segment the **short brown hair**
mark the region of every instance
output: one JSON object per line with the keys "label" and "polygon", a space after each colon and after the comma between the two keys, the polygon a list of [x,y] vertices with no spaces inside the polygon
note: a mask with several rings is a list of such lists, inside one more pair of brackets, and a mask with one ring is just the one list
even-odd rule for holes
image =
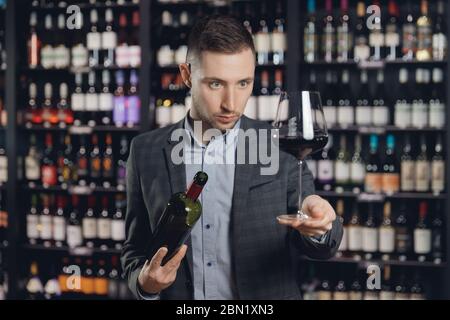
{"label": "short brown hair", "polygon": [[190,32],[188,39],[188,45],[187,62],[190,62],[194,56],[200,57],[201,52],[206,51],[229,54],[241,52],[243,50],[249,48],[255,55],[255,48],[252,36],[242,23],[232,16],[224,15],[209,15],[198,20],[194,25]]}

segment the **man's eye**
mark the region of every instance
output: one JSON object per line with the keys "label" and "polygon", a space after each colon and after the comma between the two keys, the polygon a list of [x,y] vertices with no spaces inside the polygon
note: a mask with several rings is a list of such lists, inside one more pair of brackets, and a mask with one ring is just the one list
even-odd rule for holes
{"label": "man's eye", "polygon": [[246,88],[248,85],[249,84],[248,81],[242,81],[239,83],[239,87],[242,88]]}
{"label": "man's eye", "polygon": [[210,88],[214,89],[218,89],[222,86],[221,85],[220,83],[216,81],[217,82],[210,82],[209,84]]}

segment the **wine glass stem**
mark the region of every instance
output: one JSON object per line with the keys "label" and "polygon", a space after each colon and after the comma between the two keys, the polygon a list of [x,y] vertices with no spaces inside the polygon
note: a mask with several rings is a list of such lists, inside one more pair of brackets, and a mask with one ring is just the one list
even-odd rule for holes
{"label": "wine glass stem", "polygon": [[298,204],[298,208],[299,212],[301,211],[302,207],[302,194],[303,190],[302,186],[302,182],[303,164],[303,160],[298,160],[298,162],[299,170],[298,168],[299,174],[299,189]]}

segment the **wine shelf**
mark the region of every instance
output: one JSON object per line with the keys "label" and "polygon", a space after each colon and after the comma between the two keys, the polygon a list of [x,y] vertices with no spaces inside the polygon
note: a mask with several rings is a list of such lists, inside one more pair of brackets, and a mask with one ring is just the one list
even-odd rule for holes
{"label": "wine shelf", "polygon": [[383,134],[387,132],[399,133],[404,132],[408,133],[413,132],[422,132],[441,133],[447,130],[444,128],[430,128],[432,127],[418,128],[410,127],[406,128],[402,128],[390,125],[381,127],[379,126],[360,126],[338,127],[332,127],[328,129],[329,132],[342,133],[349,133],[356,132],[362,134]]}
{"label": "wine shelf", "polygon": [[445,200],[447,196],[443,194],[436,195],[431,193],[396,193],[391,195],[383,194],[375,194],[361,193],[359,194],[351,192],[345,192],[323,191],[316,191],[316,194],[323,197],[356,198],[357,200],[362,202],[367,201],[374,201],[381,202],[385,199],[408,199],[441,200]]}
{"label": "wine shelf", "polygon": [[[78,7],[83,10],[108,8],[119,9],[138,9],[139,7],[139,3],[130,3],[130,2],[122,4],[110,3],[108,4],[99,2],[99,3],[94,4],[88,3],[81,3],[77,4]],[[34,11],[66,11],[66,10],[68,6],[60,7],[62,6],[39,6],[37,7],[32,7],[30,8]]]}
{"label": "wine shelf", "polygon": [[110,254],[117,255],[121,253],[121,250],[108,248],[109,249],[96,248],[78,247],[74,248],[70,248],[66,246],[57,247],[55,246],[49,246],[49,247],[42,245],[36,245],[26,244],[22,246],[24,250],[37,251],[43,251],[59,253],[68,253],[75,256],[91,256],[95,254]]}
{"label": "wine shelf", "polygon": [[332,62],[320,61],[308,63],[304,62],[300,63],[300,67],[356,67],[362,69],[380,69],[391,66],[396,66],[400,67],[405,66],[410,66],[437,67],[443,67],[447,65],[447,61],[436,61],[432,60],[428,61],[406,60],[398,59],[396,60],[369,61],[361,62],[350,61],[344,62]]}
{"label": "wine shelf", "polygon": [[40,185],[27,185],[23,186],[24,191],[25,190],[39,192],[68,192],[69,194],[84,195],[89,195],[93,193],[124,193],[126,192],[125,188],[111,187],[105,188],[107,187],[101,187],[79,186],[69,186],[65,187],[61,186],[51,186],[47,187]]}
{"label": "wine shelf", "polygon": [[140,131],[142,129],[139,127],[133,127],[101,126],[90,127],[86,126],[68,126],[64,128],[57,126],[51,126],[47,127],[43,125],[31,125],[29,126],[22,126],[21,129],[28,131],[60,131],[64,132],[67,131],[71,134],[90,134],[93,132],[133,132],[135,133]]}

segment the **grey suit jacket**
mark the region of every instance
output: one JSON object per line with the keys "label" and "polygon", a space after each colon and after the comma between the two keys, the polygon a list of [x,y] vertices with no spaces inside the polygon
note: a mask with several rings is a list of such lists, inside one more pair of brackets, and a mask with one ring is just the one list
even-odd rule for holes
{"label": "grey suit jacket", "polygon": [[[295,275],[298,270],[294,270],[294,263],[302,254],[314,259],[329,259],[335,255],[343,234],[341,222],[337,219],[333,222],[333,227],[324,244],[320,244],[292,229],[278,224],[276,218],[277,214],[296,211],[298,195],[298,168],[296,158],[286,153],[280,151],[280,167],[277,174],[269,176],[260,175],[260,164],[235,164],[235,180],[232,204],[231,231],[233,254],[233,271],[240,299],[301,299]],[[148,256],[151,237],[160,216],[173,193],[185,191],[186,181],[184,164],[176,165],[172,163],[170,155],[177,142],[169,141],[172,131],[183,126],[183,120],[173,125],[142,134],[133,139],[127,164],[127,194],[126,237],[121,258],[122,266],[132,292],[138,297],[137,288],[137,279],[140,271]],[[168,288],[161,293],[161,299],[193,299],[192,270],[192,255],[189,238],[187,242],[189,248],[185,258],[178,271],[176,281]],[[314,193],[313,175],[305,166],[303,172],[303,197]],[[271,129],[267,123],[250,119],[243,115],[240,128]]]}

